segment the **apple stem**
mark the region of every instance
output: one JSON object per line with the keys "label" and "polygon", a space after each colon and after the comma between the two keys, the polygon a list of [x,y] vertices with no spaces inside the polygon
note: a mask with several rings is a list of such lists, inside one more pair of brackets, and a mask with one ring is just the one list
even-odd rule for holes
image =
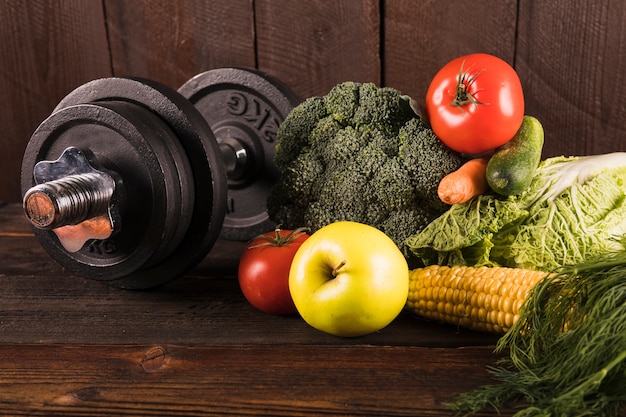
{"label": "apple stem", "polygon": [[335,277],[338,275],[338,271],[344,266],[345,266],[346,262],[345,260],[342,260],[337,266],[333,268],[332,272],[332,276]]}

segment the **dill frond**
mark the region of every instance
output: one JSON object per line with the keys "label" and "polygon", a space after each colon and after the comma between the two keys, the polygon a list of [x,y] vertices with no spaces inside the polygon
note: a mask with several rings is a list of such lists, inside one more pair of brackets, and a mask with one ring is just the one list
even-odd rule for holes
{"label": "dill frond", "polygon": [[519,321],[498,341],[497,352],[508,350],[508,357],[498,363],[498,367],[489,369],[497,383],[463,394],[450,407],[458,412],[470,414],[488,406],[498,409],[506,406],[516,411],[515,417],[561,416],[576,417],[589,416],[616,417],[626,402],[626,252],[619,252],[579,264],[566,266],[538,283],[531,291],[522,307]]}

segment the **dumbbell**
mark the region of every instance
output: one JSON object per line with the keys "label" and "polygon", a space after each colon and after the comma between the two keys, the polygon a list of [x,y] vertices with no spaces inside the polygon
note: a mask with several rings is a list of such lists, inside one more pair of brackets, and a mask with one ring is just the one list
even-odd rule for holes
{"label": "dumbbell", "polygon": [[247,240],[274,227],[266,213],[266,198],[278,175],[273,159],[277,128],[299,100],[282,82],[268,75],[254,70],[236,68],[221,68],[196,75],[177,90],[148,79],[120,77],[103,78],[86,83],[68,94],[32,134],[23,156],[21,177],[24,211],[40,244],[62,267],[72,273],[123,288],[140,289],[158,286],[175,278],[197,265],[209,252],[219,237],[232,240]]}

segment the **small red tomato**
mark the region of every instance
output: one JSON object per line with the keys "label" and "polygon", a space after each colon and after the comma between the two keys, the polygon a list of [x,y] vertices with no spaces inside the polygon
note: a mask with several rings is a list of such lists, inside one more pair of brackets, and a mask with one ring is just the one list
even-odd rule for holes
{"label": "small red tomato", "polygon": [[252,240],[241,257],[238,270],[238,278],[241,289],[246,299],[256,308],[267,313],[279,315],[295,314],[297,311],[289,291],[289,273],[292,261],[301,244],[310,236],[303,229],[289,230],[282,230],[278,228],[274,231],[266,233]]}
{"label": "small red tomato", "polygon": [[524,98],[520,80],[515,70],[502,59],[488,54],[470,54],[452,60],[437,73],[431,82],[426,95],[426,113],[433,131],[443,143],[452,149],[465,154],[481,154],[495,149],[507,142],[515,135],[521,125],[524,114]]}

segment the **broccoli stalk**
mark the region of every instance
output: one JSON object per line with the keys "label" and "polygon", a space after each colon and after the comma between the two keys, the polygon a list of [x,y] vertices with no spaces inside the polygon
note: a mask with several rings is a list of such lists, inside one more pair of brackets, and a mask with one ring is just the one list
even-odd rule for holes
{"label": "broccoli stalk", "polygon": [[407,257],[411,256],[404,243],[406,238],[420,231],[448,208],[437,197],[438,183],[444,176],[460,167],[464,161],[462,156],[443,145],[428,126],[419,119],[410,106],[409,99],[394,89],[385,87],[380,88],[371,83],[345,82],[334,87],[326,96],[309,98],[291,111],[278,129],[275,162],[282,174],[268,197],[268,214],[273,221],[285,228],[308,227],[313,231],[333,222],[341,220],[357,221],[379,228],[395,242]]}

